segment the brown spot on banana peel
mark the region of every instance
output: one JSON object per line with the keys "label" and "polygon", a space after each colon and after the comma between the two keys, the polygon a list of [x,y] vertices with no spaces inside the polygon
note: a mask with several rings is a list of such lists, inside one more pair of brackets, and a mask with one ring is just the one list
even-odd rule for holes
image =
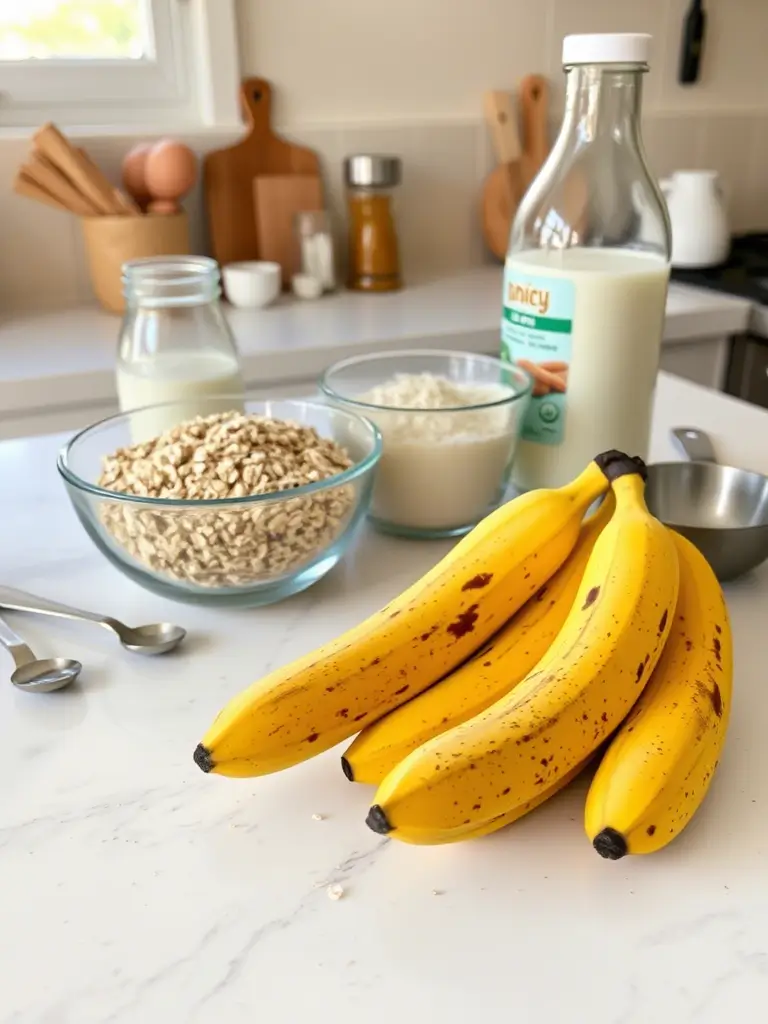
{"label": "brown spot on banana peel", "polygon": [[585,610],[592,606],[596,601],[600,593],[600,587],[598,586],[590,589],[586,597],[585,602],[581,610]]}
{"label": "brown spot on banana peel", "polygon": [[461,588],[463,592],[474,590],[482,589],[488,585],[493,579],[493,573],[480,573],[475,576],[466,582]]}
{"label": "brown spot on banana peel", "polygon": [[718,719],[722,718],[723,708],[722,697],[719,685],[715,683],[712,691],[710,691],[710,698],[713,709]]}
{"label": "brown spot on banana peel", "polygon": [[659,634],[663,633],[667,623],[668,619],[668,610],[665,610],[661,618],[658,629]]}
{"label": "brown spot on banana peel", "polygon": [[[719,685],[714,681],[712,691],[701,681],[696,681],[696,690],[699,695],[710,703],[715,714],[718,719],[722,718],[723,710],[722,694]],[[701,724],[706,727],[706,718]]]}
{"label": "brown spot on banana peel", "polygon": [[451,634],[457,640],[474,631],[475,625],[479,617],[477,604],[473,604],[463,612],[459,614],[455,621],[450,624],[447,628],[447,632]]}

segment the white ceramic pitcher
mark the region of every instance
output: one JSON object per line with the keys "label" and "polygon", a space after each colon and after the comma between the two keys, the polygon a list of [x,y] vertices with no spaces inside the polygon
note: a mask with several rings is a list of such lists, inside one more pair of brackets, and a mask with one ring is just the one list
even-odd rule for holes
{"label": "white ceramic pitcher", "polygon": [[727,258],[730,250],[730,233],[726,203],[717,171],[676,171],[670,179],[663,180],[660,184],[668,205],[672,226],[673,245],[672,254],[672,265],[683,268],[693,268],[714,266],[724,262]]}

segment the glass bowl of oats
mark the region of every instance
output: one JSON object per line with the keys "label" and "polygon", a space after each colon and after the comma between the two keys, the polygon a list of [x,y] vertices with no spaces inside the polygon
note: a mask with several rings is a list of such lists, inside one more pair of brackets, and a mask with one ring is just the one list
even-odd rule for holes
{"label": "glass bowl of oats", "polygon": [[379,430],[363,417],[319,403],[287,400],[253,401],[218,396],[196,398],[193,417],[188,401],[144,408],[110,417],[78,433],[59,454],[58,466],[76,513],[91,540],[113,565],[141,586],[163,596],[199,604],[248,606],[267,605],[306,588],[324,576],[343,556],[370,503],[374,472],[382,451]]}

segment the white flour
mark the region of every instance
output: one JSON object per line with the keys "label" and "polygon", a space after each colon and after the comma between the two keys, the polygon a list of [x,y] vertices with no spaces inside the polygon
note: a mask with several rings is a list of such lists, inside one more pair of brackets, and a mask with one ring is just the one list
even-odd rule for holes
{"label": "white flour", "polygon": [[364,410],[382,432],[384,448],[377,475],[372,508],[373,515],[382,522],[407,529],[445,531],[475,523],[498,503],[506,486],[517,434],[518,403],[481,409],[465,407],[502,401],[514,393],[502,384],[464,385],[426,373],[399,375],[357,397],[360,401],[394,408]]}

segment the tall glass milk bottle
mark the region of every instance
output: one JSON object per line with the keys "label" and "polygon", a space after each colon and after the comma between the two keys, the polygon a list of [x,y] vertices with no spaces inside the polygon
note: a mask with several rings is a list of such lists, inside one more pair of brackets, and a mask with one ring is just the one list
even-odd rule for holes
{"label": "tall glass milk bottle", "polygon": [[513,224],[505,267],[502,327],[502,357],[527,369],[534,379],[533,397],[525,421],[514,470],[515,483],[523,489],[560,486],[580,472],[597,453],[614,447],[633,455],[647,456],[655,382],[659,363],[671,254],[671,226],[662,194],[648,168],[641,139],[640,118],[643,74],[647,72],[651,36],[636,34],[568,36],[564,41],[563,58],[568,82],[564,123],[552,152],[522,202]]}

